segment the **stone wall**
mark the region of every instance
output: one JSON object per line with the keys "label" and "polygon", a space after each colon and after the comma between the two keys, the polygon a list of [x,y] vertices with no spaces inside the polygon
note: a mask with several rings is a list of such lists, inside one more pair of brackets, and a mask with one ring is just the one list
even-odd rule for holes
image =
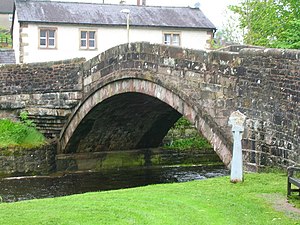
{"label": "stone wall", "polygon": [[0,174],[5,176],[6,175],[40,175],[47,174],[56,170],[56,164],[55,160],[56,150],[56,143],[51,143],[51,144],[44,146],[31,149],[14,148],[10,148],[0,149]]}
{"label": "stone wall", "polygon": [[82,83],[82,77],[77,74],[84,59],[75,59],[71,60],[43,63],[29,64],[9,65],[0,67],[0,118],[9,118],[17,121],[19,116],[22,111],[27,111],[30,119],[34,121],[38,129],[48,137],[53,138],[58,136],[68,117],[72,110],[78,103],[82,97],[81,93]]}
{"label": "stone wall", "polygon": [[300,51],[290,50],[268,49],[243,49],[240,53],[241,63],[237,73],[239,77],[238,88],[237,86],[238,109],[247,116],[247,129],[244,137],[243,144],[245,159],[249,166],[281,165],[285,167],[291,165],[300,164],[300,121]]}
{"label": "stone wall", "polygon": [[210,166],[224,166],[224,165],[217,155],[212,149],[194,150],[188,150],[184,151],[180,150],[151,149],[142,149],[140,150],[133,150],[97,152],[68,154],[61,154],[56,156],[57,171],[99,171],[107,169],[132,168],[133,167],[155,167],[187,165]]}
{"label": "stone wall", "polygon": [[76,91],[81,90],[81,77],[77,74],[84,59],[75,59],[71,60],[59,61],[54,62],[42,63],[29,64],[7,65],[1,67],[0,78],[0,95],[22,94],[29,93],[63,92],[66,91]]}

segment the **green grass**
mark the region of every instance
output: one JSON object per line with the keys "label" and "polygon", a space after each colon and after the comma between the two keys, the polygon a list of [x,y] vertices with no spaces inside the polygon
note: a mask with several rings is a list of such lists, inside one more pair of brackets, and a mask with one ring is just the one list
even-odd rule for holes
{"label": "green grass", "polygon": [[26,123],[18,122],[12,122],[11,120],[5,119],[1,119],[0,122],[0,148],[15,147],[19,147],[30,148],[39,146],[45,144],[45,140],[44,136],[33,127],[26,125]]}
{"label": "green grass", "polygon": [[97,192],[58,198],[26,201],[14,203],[6,203],[0,204],[0,224],[20,224],[24,225],[43,224],[89,224],[93,225],[98,224],[160,224],[164,225],[171,224],[188,224],[227,225],[280,224],[284,225],[293,224],[300,224],[300,220],[296,218],[290,218],[284,212],[276,211],[270,202],[265,196],[279,195],[281,199],[285,199],[286,181],[286,176],[279,174],[246,174],[244,183],[234,184],[230,183],[228,177],[224,177],[192,182],[157,185],[113,191],[101,192]]}
{"label": "green grass", "polygon": [[174,141],[167,145],[164,145],[163,148],[166,149],[182,150],[197,149],[208,149],[212,148],[212,147],[208,141],[204,138],[199,136],[198,137],[194,137],[181,139],[174,140]]}

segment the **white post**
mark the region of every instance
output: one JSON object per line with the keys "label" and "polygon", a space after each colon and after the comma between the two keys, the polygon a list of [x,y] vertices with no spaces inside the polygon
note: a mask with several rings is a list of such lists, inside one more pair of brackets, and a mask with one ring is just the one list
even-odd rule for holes
{"label": "white post", "polygon": [[242,150],[242,146],[241,142],[244,129],[244,124],[246,117],[245,115],[238,111],[234,111],[231,115],[229,119],[229,125],[232,125],[233,139],[233,155],[231,165],[231,172],[230,181],[234,183],[243,181],[243,165]]}
{"label": "white post", "polygon": [[127,42],[129,46],[130,41],[129,36],[129,27],[130,15],[131,14],[127,13]]}
{"label": "white post", "polygon": [[129,33],[130,27],[129,28],[130,19],[130,10],[128,9],[124,9],[119,12],[124,13],[126,14],[127,22],[126,21],[127,27],[127,42],[129,48],[130,39],[129,41]]}

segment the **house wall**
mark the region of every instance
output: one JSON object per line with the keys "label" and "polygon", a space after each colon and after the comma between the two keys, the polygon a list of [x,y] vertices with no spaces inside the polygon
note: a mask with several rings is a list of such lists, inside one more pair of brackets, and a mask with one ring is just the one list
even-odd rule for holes
{"label": "house wall", "polygon": [[[21,25],[21,37],[20,42],[22,42],[20,50],[20,63],[25,63],[49,61],[68,59],[78,57],[83,57],[89,59],[106,50],[117,45],[127,42],[127,32],[126,27],[106,27],[84,26],[64,25],[52,26],[41,24],[29,24],[25,26]],[[173,32],[180,33],[181,37],[181,46],[186,48],[205,49],[209,48],[209,44],[207,42],[212,36],[205,30],[198,31],[196,30],[182,30],[174,29],[170,30],[159,28],[147,28],[146,30],[141,28],[131,27],[130,30],[130,41],[133,42],[142,41],[161,44],[163,41],[163,32]],[[57,49],[39,49],[39,28],[49,27],[57,29]],[[82,50],[79,48],[80,40],[80,29],[87,30],[96,30],[97,49],[93,50]],[[17,41],[14,37],[15,46],[17,47]]]}

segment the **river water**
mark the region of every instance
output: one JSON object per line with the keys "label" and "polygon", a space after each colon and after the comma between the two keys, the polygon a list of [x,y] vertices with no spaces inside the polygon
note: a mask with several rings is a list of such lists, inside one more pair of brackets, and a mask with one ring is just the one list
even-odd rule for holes
{"label": "river water", "polygon": [[182,182],[205,179],[218,176],[228,175],[228,170],[222,167],[187,166],[189,167],[161,167],[143,168],[137,167],[128,169],[109,170],[101,172],[86,172],[48,176],[32,177],[20,177],[0,178],[0,195],[3,202],[12,202],[40,198],[46,198],[70,195],[88,192],[111,190],[143,186],[151,184],[169,183],[176,182]]}

